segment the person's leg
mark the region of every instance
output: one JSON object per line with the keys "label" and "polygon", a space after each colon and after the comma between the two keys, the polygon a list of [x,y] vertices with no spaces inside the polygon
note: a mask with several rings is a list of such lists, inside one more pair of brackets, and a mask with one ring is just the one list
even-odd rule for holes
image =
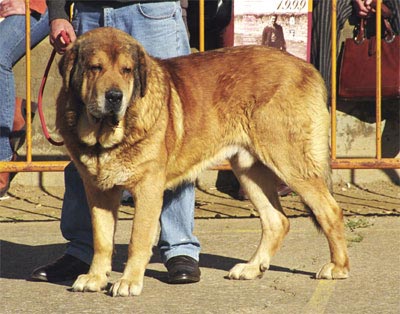
{"label": "person's leg", "polygon": [[24,30],[25,26],[25,18],[22,16],[10,16],[0,23],[0,34],[1,38],[0,43],[0,115],[0,160],[5,161],[11,160],[13,153],[10,145],[9,138],[12,129],[15,109],[15,102],[14,75],[12,71],[13,64],[17,60],[14,55],[19,54],[21,57],[25,52],[25,47],[20,51],[17,50],[25,41],[25,34]]}
{"label": "person's leg", "polygon": [[82,179],[72,161],[66,168],[64,172],[65,180],[65,189],[64,200],[62,205],[61,226],[61,230],[63,237],[69,241],[65,253],[74,256],[87,264],[91,264],[93,253],[93,244],[91,218]]}
{"label": "person's leg", "polygon": [[[133,5],[128,8],[130,9],[123,8],[111,10],[109,15],[105,14],[105,23],[111,23],[105,26],[113,26],[122,30],[133,36],[145,49],[151,56],[163,59],[190,54],[190,47],[187,32],[182,17],[182,13],[179,1],[177,2],[152,3]],[[111,21],[112,16],[119,17]]]}
{"label": "person's leg", "polygon": [[[93,255],[93,248],[92,229],[90,213],[82,180],[77,170],[72,162],[66,168],[64,172],[65,180],[65,190],[64,199],[62,207],[61,226],[62,233],[65,239],[69,241],[67,249],[65,253],[75,257],[90,265]],[[82,8],[78,5],[75,12],[75,17],[73,24],[77,36],[90,30],[102,26],[99,22],[101,18],[101,10],[88,10],[86,7]]]}
{"label": "person's leg", "polygon": [[[13,70],[13,66],[20,58],[24,56],[26,51],[25,36],[25,15],[14,15],[6,18],[0,24],[0,96],[0,161],[8,161],[12,159],[13,152],[11,147],[9,138],[12,130],[15,110],[15,84]],[[40,16],[31,16],[31,46],[33,47],[45,37],[49,32],[47,12]],[[0,197],[6,193],[9,183],[9,173],[0,173]]]}
{"label": "person's leg", "polygon": [[[56,282],[75,279],[79,275],[87,272],[93,256],[93,251],[92,228],[90,213],[84,188],[81,178],[72,161],[66,168],[64,172],[65,186],[65,193],[62,207],[61,224],[61,231],[65,239],[68,241],[67,248],[64,255],[49,264],[36,268],[31,275],[31,279]],[[85,10],[87,9],[76,4],[75,9],[75,17],[73,24],[76,34],[80,35],[88,30],[102,26],[98,23],[101,19],[101,10]]]}
{"label": "person's leg", "polygon": [[[130,30],[132,36],[141,43],[150,55],[161,58],[167,58],[190,54],[190,48],[186,30],[182,16],[179,2],[175,3],[167,2],[165,3],[155,4],[149,5],[143,4],[132,7],[134,11],[130,13],[134,22]],[[164,262],[175,256],[183,255],[192,257],[196,260],[199,260],[200,244],[196,237],[192,234],[194,221],[194,189],[193,184],[185,184],[172,191],[166,191],[164,195],[164,203],[160,221],[161,223],[161,232],[159,245],[161,256]],[[115,27],[124,27],[119,23],[123,23],[126,19],[117,19]]]}
{"label": "person's leg", "polygon": [[[161,229],[159,244],[161,258],[168,268],[170,282],[177,283],[195,282],[199,280],[200,274],[197,263],[199,259],[200,249],[200,244],[197,238],[193,235],[194,217],[194,207],[195,197],[193,184],[185,184],[175,189],[165,192],[163,208],[160,219]],[[153,4],[142,4],[130,6],[129,9],[105,10],[105,20],[106,26],[114,26],[130,34],[143,45],[147,52],[154,57],[167,58],[190,54],[190,48],[187,31],[183,19],[179,1]]]}
{"label": "person's leg", "polygon": [[[9,142],[9,136],[13,126],[15,98],[15,83],[12,68],[19,59],[24,56],[26,51],[25,36],[25,16],[21,15],[14,15],[8,17],[0,23],[0,92],[1,96],[0,101],[0,160],[10,160],[12,156],[12,151]],[[39,18],[31,16],[31,46],[33,47],[39,42],[46,37],[49,31],[47,12]]]}
{"label": "person's leg", "polygon": [[65,190],[61,216],[61,231],[64,238],[69,241],[65,253],[61,257],[50,263],[34,269],[30,277],[31,280],[55,282],[59,282],[76,279],[79,275],[87,272],[93,256],[93,246],[91,222],[90,214],[82,181],[72,161],[66,168],[64,172]]}
{"label": "person's leg", "polygon": [[198,261],[199,260],[200,244],[197,238],[193,235],[194,221],[194,211],[195,197],[193,184],[184,184],[173,190],[167,190],[164,194],[164,201],[162,214],[160,220],[162,228],[161,229],[159,242],[158,244],[163,262],[165,263],[173,257],[182,255],[189,256]]}

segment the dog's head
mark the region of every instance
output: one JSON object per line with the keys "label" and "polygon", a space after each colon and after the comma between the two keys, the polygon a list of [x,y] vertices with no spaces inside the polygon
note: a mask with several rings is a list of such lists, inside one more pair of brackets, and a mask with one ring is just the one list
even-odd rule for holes
{"label": "dog's head", "polygon": [[68,94],[73,94],[82,106],[76,114],[77,118],[93,126],[105,123],[110,126],[118,126],[123,118],[128,107],[138,97],[142,97],[146,94],[147,78],[146,54],[141,45],[128,34],[113,28],[99,28],[88,32],[79,37],[63,56],[59,64],[59,69],[63,79],[63,89]]}

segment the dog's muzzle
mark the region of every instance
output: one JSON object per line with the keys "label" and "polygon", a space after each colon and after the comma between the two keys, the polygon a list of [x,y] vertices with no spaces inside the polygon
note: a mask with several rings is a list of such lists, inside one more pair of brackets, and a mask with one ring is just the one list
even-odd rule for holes
{"label": "dog's muzzle", "polygon": [[118,115],[119,111],[120,111],[123,97],[123,94],[121,90],[117,89],[109,89],[105,94],[105,100],[106,100],[105,104],[106,108],[105,108],[107,112],[110,112]]}
{"label": "dog's muzzle", "polygon": [[91,103],[87,104],[87,110],[91,121],[96,124],[105,121],[109,124],[113,126],[118,124],[123,114],[121,111],[123,103],[123,92],[117,88],[113,88],[105,92],[103,105],[101,106],[96,102],[92,104]]}
{"label": "dog's muzzle", "polygon": [[121,114],[121,109],[123,97],[123,92],[118,89],[114,88],[109,90],[105,93],[105,105],[104,110],[105,116],[102,118],[109,118],[108,120],[111,124],[112,125],[117,125],[119,121],[119,118]]}

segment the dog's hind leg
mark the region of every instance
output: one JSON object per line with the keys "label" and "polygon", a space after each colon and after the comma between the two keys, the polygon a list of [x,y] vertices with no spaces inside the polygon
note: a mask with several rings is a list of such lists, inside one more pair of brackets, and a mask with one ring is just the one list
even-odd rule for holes
{"label": "dog's hind leg", "polygon": [[343,214],[341,209],[331,194],[324,179],[320,177],[316,177],[302,180],[289,178],[287,182],[291,188],[295,190],[302,198],[304,202],[308,205],[314,216],[316,225],[321,229],[327,238],[330,250],[330,255],[331,261],[322,267],[316,275],[316,279],[343,279],[348,277],[349,269],[349,261],[344,231]]}
{"label": "dog's hind leg", "polygon": [[260,242],[256,251],[248,262],[235,265],[228,274],[228,278],[233,279],[253,279],[258,277],[262,277],[263,273],[269,268],[271,258],[279,248],[285,236],[289,230],[289,222],[282,210],[276,189],[278,179],[274,173],[248,153],[243,151],[231,159],[232,168],[240,183],[251,201],[258,211],[260,216],[262,231]]}

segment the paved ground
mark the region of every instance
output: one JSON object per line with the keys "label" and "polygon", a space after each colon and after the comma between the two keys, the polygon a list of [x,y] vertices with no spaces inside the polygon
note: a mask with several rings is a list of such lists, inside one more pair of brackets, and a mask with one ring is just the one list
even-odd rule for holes
{"label": "paved ground", "polygon": [[[346,234],[348,241],[352,269],[350,278],[342,281],[320,281],[313,279],[315,272],[330,258],[325,237],[316,231],[295,195],[283,198],[282,202],[291,220],[291,231],[285,240],[284,245],[272,261],[272,266],[262,279],[251,281],[232,281],[224,278],[228,270],[235,264],[249,258],[257,245],[259,237],[259,223],[249,202],[233,200],[229,195],[212,188],[197,191],[196,227],[195,232],[202,244],[201,264],[202,278],[200,284],[173,286],[166,283],[166,272],[157,255],[153,257],[146,273],[144,290],[141,296],[132,298],[113,298],[104,293],[73,293],[69,291],[70,282],[59,284],[30,282],[25,280],[33,268],[49,261],[63,252],[66,243],[59,232],[59,217],[62,198],[62,189],[56,188],[41,189],[18,186],[13,186],[10,192],[11,199],[0,201],[0,236],[1,240],[0,279],[1,313],[129,313],[333,313],[400,313],[400,202],[399,187],[378,185],[361,188],[352,186],[335,187],[335,196],[345,210]],[[116,237],[117,248],[111,282],[121,274],[125,260],[133,207],[126,205],[121,208],[121,219]]]}
{"label": "paved ground", "polygon": [[[0,200],[0,222],[56,221],[60,219],[64,187],[60,186],[39,187],[13,184],[9,192],[9,199]],[[360,215],[367,216],[385,216],[400,215],[400,186],[384,182],[375,182],[377,183],[360,186],[348,184],[334,186],[334,196],[343,209],[346,216]],[[197,186],[196,197],[196,218],[248,218],[258,215],[249,201],[239,201],[233,197],[236,193],[231,186],[222,185],[217,188],[209,184],[201,184]],[[289,217],[306,216],[307,212],[297,195],[291,194],[281,199],[282,206]],[[119,215],[121,219],[131,219],[135,208],[129,203],[121,206]]]}

